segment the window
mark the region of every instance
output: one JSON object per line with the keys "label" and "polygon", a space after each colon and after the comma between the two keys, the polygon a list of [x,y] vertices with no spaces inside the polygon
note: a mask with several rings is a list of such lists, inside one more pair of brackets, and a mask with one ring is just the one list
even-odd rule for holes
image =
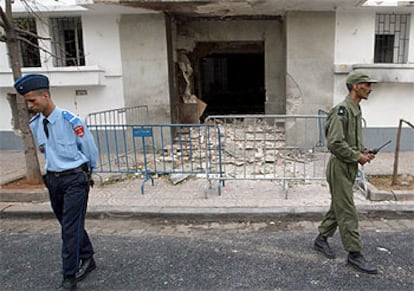
{"label": "window", "polygon": [[[20,38],[18,41],[19,59],[22,67],[41,67],[40,58],[40,54],[38,46],[38,39],[34,35],[37,35],[36,22],[34,18],[18,18],[14,19],[16,27],[18,28],[18,37]],[[30,35],[19,31],[25,31],[29,32],[33,35]]]}
{"label": "window", "polygon": [[377,14],[376,21],[375,47],[374,58],[374,63],[406,63],[408,59],[408,43],[409,27],[410,15],[406,14]]}
{"label": "window", "polygon": [[58,67],[69,66],[85,66],[85,60],[83,46],[83,41],[81,19],[80,17],[65,17],[63,18],[51,18],[50,22],[52,41],[52,46],[54,57],[54,65]]}

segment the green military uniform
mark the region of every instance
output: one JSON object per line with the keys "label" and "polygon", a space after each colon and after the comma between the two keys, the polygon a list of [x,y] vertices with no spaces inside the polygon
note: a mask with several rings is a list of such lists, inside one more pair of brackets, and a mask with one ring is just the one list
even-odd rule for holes
{"label": "green military uniform", "polygon": [[358,162],[361,154],[364,150],[362,139],[362,117],[360,106],[354,103],[349,94],[344,101],[332,108],[328,115],[325,130],[328,148],[331,151],[332,155],[328,163],[326,172],[331,194],[331,203],[330,208],[319,227],[319,232],[325,237],[332,237],[338,226],[340,233],[342,242],[346,251],[351,252],[359,252],[362,247],[362,243],[358,228],[358,220],[357,213],[353,198],[353,185],[355,181],[358,170]]}

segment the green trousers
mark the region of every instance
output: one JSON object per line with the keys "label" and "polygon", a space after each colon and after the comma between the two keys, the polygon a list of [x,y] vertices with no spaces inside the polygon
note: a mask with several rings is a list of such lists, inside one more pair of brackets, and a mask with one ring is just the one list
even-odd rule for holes
{"label": "green trousers", "polygon": [[342,162],[335,157],[331,157],[328,163],[326,173],[331,195],[331,203],[329,211],[326,214],[318,229],[321,234],[326,237],[332,237],[338,226],[344,249],[348,252],[359,252],[362,248],[362,243],[358,228],[358,218],[356,209],[353,198],[353,185],[355,181],[358,169],[358,163],[350,164]]}

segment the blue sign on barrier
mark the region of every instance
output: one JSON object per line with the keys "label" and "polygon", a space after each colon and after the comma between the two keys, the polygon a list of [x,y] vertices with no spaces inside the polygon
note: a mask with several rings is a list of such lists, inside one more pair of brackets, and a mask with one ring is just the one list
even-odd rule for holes
{"label": "blue sign on barrier", "polygon": [[133,128],[133,137],[151,137],[153,136],[153,132],[152,128]]}

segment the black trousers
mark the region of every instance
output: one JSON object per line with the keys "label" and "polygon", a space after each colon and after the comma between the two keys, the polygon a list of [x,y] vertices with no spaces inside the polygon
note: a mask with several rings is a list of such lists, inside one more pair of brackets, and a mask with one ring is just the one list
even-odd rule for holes
{"label": "black trousers", "polygon": [[85,217],[88,199],[89,189],[89,184],[86,172],[80,171],[61,176],[52,173],[48,173],[45,178],[45,182],[48,189],[52,208],[56,217],[61,225],[62,250],[63,276],[69,276],[73,275],[79,270],[80,260],[92,257],[94,253],[93,247],[87,233],[84,228]]}

